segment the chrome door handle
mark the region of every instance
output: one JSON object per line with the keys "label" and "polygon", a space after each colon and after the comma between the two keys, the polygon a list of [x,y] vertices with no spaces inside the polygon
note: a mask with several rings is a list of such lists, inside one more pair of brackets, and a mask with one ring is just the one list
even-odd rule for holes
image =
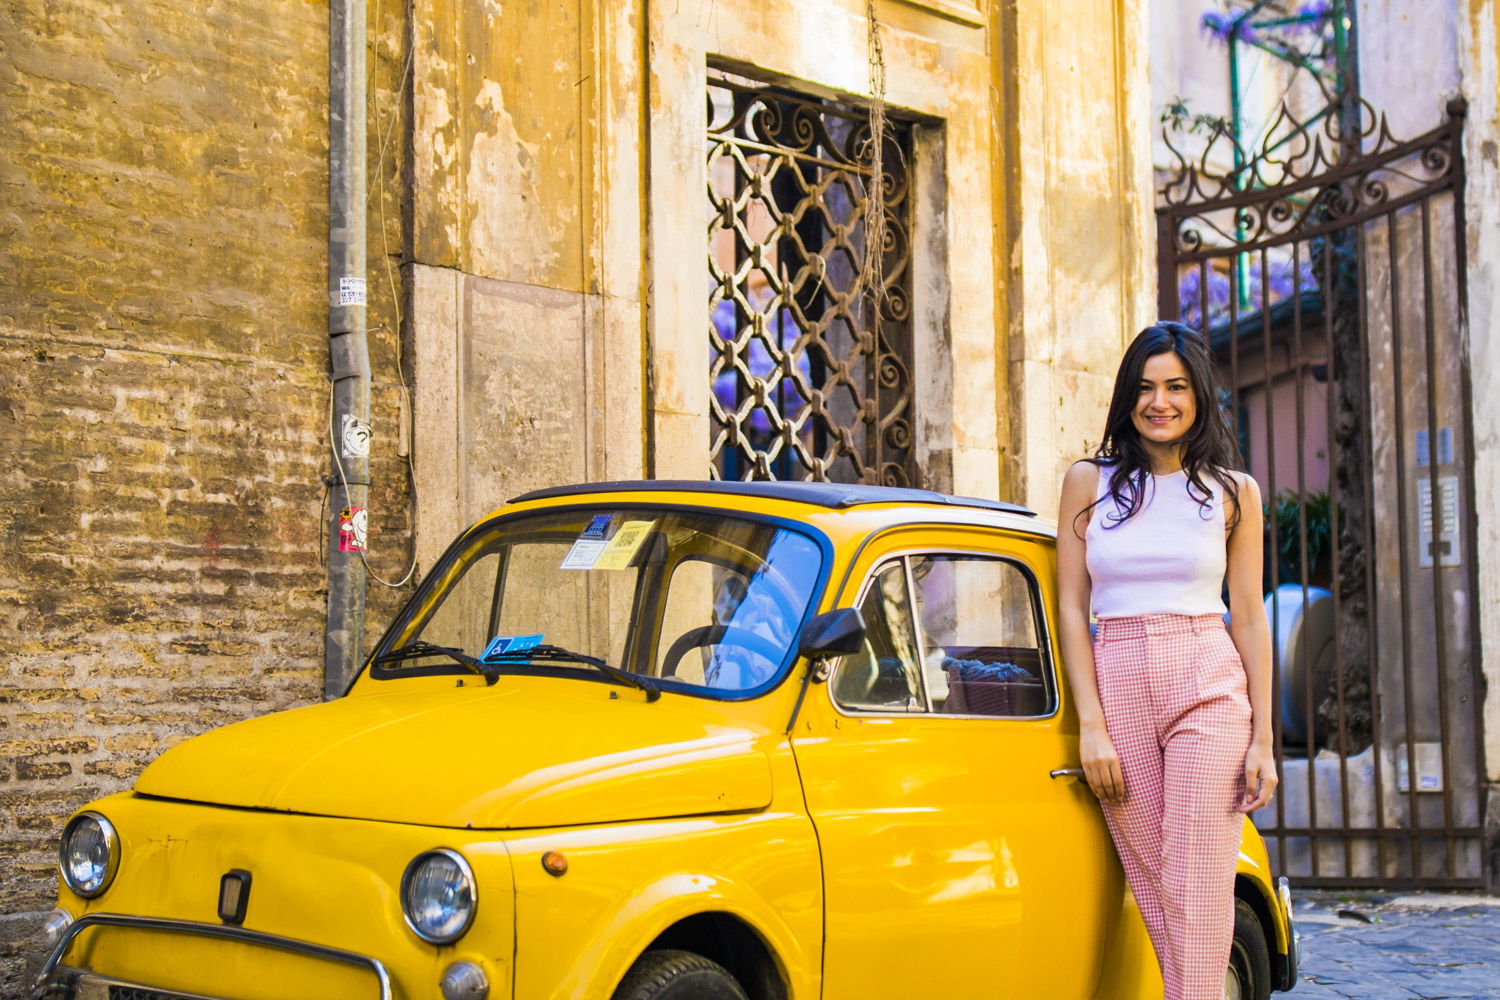
{"label": "chrome door handle", "polygon": [[1086,776],[1082,767],[1065,767],[1049,771],[1049,776],[1054,779],[1062,777],[1070,777],[1082,779]]}

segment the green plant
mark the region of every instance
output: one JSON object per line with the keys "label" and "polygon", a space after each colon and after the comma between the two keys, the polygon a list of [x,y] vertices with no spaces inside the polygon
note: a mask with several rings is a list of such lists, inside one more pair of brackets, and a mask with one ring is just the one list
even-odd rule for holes
{"label": "green plant", "polygon": [[1306,526],[1307,579],[1310,583],[1321,584],[1331,575],[1332,510],[1328,490],[1311,490],[1300,493],[1294,490],[1280,491],[1265,507],[1265,527],[1267,547],[1271,546],[1273,525],[1276,553],[1274,579],[1277,584],[1302,582],[1302,526]]}

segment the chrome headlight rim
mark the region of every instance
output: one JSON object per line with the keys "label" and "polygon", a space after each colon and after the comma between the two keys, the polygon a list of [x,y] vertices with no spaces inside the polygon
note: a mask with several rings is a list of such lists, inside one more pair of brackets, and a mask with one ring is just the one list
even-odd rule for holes
{"label": "chrome headlight rim", "polygon": [[[120,863],[120,841],[115,827],[103,814],[92,810],[85,810],[72,817],[64,829],[59,845],[59,861],[60,877],[69,890],[85,899],[94,899],[103,894],[111,885],[117,873]],[[69,844],[79,826],[90,820],[99,828],[107,854],[104,874],[95,887],[89,888],[74,881],[68,862]]]}
{"label": "chrome headlight rim", "polygon": [[[472,925],[478,906],[477,883],[472,868],[462,854],[450,848],[440,847],[421,852],[409,862],[402,876],[400,887],[400,906],[405,922],[415,935],[425,942],[439,946],[452,944],[461,938]],[[464,920],[455,931],[442,935],[436,935],[422,929],[414,918],[409,903],[409,893],[413,879],[427,861],[435,856],[451,860],[458,868],[468,886],[470,900]]]}

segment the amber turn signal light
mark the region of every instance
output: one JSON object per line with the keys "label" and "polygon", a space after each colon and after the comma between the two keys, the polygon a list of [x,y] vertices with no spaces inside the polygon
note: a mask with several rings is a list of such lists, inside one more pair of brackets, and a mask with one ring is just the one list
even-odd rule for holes
{"label": "amber turn signal light", "polygon": [[541,856],[541,863],[544,870],[555,877],[561,876],[568,871],[568,861],[562,853],[555,851],[548,851]]}

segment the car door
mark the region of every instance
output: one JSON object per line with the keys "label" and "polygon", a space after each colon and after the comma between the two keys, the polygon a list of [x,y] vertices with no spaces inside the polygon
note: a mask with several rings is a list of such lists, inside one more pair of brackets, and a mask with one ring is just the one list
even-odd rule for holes
{"label": "car door", "polygon": [[866,546],[839,605],[861,607],[869,630],[865,650],[834,663],[826,684],[810,693],[793,730],[794,749],[822,853],[825,896],[824,998],[943,996],[1089,997],[1095,994],[1109,904],[1118,909],[1122,885],[1098,807],[1081,781],[1049,772],[1077,764],[1077,722],[1062,700],[1046,609],[1054,606],[1052,544],[1039,538],[990,531],[928,528],[890,532]]}

